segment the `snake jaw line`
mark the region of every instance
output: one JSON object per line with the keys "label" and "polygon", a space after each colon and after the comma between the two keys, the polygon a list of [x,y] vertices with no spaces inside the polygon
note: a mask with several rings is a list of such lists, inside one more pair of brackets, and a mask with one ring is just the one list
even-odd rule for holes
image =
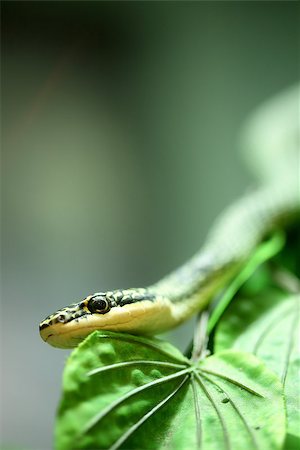
{"label": "snake jaw line", "polygon": [[[82,310],[82,314],[63,323],[58,320],[58,315],[52,315],[40,324],[40,333],[43,340],[53,346],[61,348],[73,348],[90,333],[97,329],[112,331],[122,331],[140,335],[149,335],[156,334],[158,329],[162,331],[166,329],[170,328],[170,324],[174,322],[174,318],[170,314],[171,309],[168,300],[159,298],[158,300],[147,299],[122,305],[113,306],[108,312],[103,314],[87,312],[87,306],[79,307],[79,303],[74,305],[74,315],[78,314],[78,310]],[[87,302],[93,297],[89,295]],[[60,315],[62,310],[59,310]]]}

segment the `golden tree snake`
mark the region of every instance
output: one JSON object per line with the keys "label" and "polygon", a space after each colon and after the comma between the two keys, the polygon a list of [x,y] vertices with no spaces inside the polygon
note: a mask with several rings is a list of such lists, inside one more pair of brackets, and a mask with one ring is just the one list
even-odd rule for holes
{"label": "golden tree snake", "polygon": [[235,202],[217,219],[200,251],[182,266],[155,284],[146,288],[134,288],[95,293],[52,314],[40,323],[40,333],[43,340],[55,347],[70,348],[77,346],[87,335],[96,330],[106,330],[145,335],[154,335],[175,327],[206,307],[221,289],[233,279],[260,243],[272,230],[284,227],[290,222],[299,218],[300,206],[299,181],[299,135],[297,139],[299,112],[299,86],[293,86],[262,105],[247,123],[244,132],[244,141],[245,155],[255,168],[255,172],[261,178],[259,187],[251,191]]}

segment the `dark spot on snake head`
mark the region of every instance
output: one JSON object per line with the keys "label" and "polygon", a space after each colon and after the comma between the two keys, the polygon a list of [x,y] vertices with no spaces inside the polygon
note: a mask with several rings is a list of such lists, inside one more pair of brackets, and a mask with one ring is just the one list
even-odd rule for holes
{"label": "dark spot on snake head", "polygon": [[48,327],[49,327],[50,324],[46,322],[43,322],[45,323],[41,323],[39,326],[39,329],[40,331]]}

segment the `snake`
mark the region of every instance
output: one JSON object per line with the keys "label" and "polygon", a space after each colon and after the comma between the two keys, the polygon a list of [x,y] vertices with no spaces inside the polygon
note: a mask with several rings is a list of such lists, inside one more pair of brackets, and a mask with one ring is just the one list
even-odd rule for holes
{"label": "snake", "polygon": [[39,328],[42,339],[50,345],[60,348],[74,348],[95,330],[103,330],[150,336],[162,333],[175,327],[206,308],[211,301],[235,277],[258,246],[272,230],[284,229],[290,223],[299,219],[300,206],[299,185],[299,137],[297,141],[299,86],[293,86],[262,104],[251,116],[242,132],[244,153],[260,178],[257,186],[249,190],[226,209],[213,224],[202,247],[191,259],[150,287],[121,289],[94,293],[81,300],[60,309],[41,322]]}

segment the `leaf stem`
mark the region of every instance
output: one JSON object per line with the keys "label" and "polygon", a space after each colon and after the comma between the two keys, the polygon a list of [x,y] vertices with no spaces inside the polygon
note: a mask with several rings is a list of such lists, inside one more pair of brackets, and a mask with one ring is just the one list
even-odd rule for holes
{"label": "leaf stem", "polygon": [[191,359],[192,362],[197,363],[198,361],[206,356],[207,345],[208,341],[207,329],[209,314],[207,310],[206,310],[199,314],[195,328],[194,335],[193,343],[193,347]]}
{"label": "leaf stem", "polygon": [[[205,317],[201,317],[204,313],[200,314],[195,329],[194,340],[188,347],[185,353],[185,356],[189,357],[192,351],[191,359],[193,362],[205,356],[206,348],[208,341],[208,337],[211,333],[234,296],[240,288],[249,278],[252,275],[259,265],[276,255],[282,248],[285,242],[285,234],[281,231],[277,231],[272,235],[270,239],[260,244],[254,253],[249,259],[236,277],[232,281],[227,288],[216,305],[210,313],[205,310]],[[204,321],[207,321],[205,325],[205,338],[203,334]],[[206,342],[202,342],[204,338]]]}

